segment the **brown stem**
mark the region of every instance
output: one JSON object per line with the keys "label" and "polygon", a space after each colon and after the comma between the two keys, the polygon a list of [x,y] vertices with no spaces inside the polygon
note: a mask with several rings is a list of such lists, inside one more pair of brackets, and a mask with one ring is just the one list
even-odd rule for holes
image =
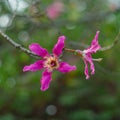
{"label": "brown stem", "polygon": [[76,50],[71,49],[67,48],[64,48],[65,51],[73,53],[76,53]]}
{"label": "brown stem", "polygon": [[81,57],[83,57],[82,53],[81,53],[77,50],[66,48],[64,48],[65,51],[73,53],[78,56]]}

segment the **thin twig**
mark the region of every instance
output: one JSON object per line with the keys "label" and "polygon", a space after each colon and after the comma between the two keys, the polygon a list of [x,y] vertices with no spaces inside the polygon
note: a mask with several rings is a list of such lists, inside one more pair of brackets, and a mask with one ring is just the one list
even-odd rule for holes
{"label": "thin twig", "polygon": [[[120,39],[120,30],[119,32],[111,45],[104,47],[103,47],[98,51],[106,51],[112,49],[117,43],[118,45],[118,43]],[[87,48],[90,46],[83,43],[79,43],[70,41],[70,43],[67,43],[76,47],[80,47]]]}
{"label": "thin twig", "polygon": [[66,48],[63,49],[68,52],[75,53],[76,51],[77,50]]}
{"label": "thin twig", "polygon": [[17,11],[19,4],[18,0],[16,0],[16,6],[14,12],[12,8],[9,0],[7,0],[7,2],[11,10],[13,15],[12,16],[11,18],[10,18],[5,30],[7,30],[10,24],[12,24],[12,23],[16,16]]}
{"label": "thin twig", "polygon": [[119,32],[115,39],[114,38],[114,42],[110,45],[105,47],[103,47],[98,51],[105,51],[111,49],[119,42],[120,38],[119,39],[120,35],[120,30]]}
{"label": "thin twig", "polygon": [[36,58],[36,59],[40,58],[40,57],[36,55],[24,47],[20,44],[19,44],[14,41],[8,36],[0,30],[0,37],[1,35],[4,39],[5,40],[8,42],[17,49],[18,49],[27,54],[31,56],[32,57]]}
{"label": "thin twig", "polygon": [[[54,26],[58,27],[56,28],[62,28],[60,27],[65,26],[73,24],[74,25],[75,24],[79,25],[80,24],[93,22],[97,22],[103,20],[107,17],[112,14],[120,11],[120,7],[117,8],[113,11],[109,10],[111,11],[102,12],[98,13],[100,12],[97,12],[93,14],[92,12],[90,12],[86,14],[81,18],[77,20],[79,21],[72,21],[63,19],[58,21],[54,21]],[[37,28],[35,29],[39,29],[39,28],[43,29],[47,29],[52,26],[53,26],[53,22],[44,23],[40,24],[42,23],[41,22],[37,23]],[[16,17],[24,17],[25,18],[34,24],[36,24],[31,20],[33,16],[29,16],[25,15],[16,14]]]}

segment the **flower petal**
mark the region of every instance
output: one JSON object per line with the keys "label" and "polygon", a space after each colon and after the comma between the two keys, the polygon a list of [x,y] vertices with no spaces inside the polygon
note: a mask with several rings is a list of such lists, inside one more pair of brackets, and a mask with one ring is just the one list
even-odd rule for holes
{"label": "flower petal", "polygon": [[89,75],[88,66],[88,62],[90,64],[91,74],[92,76],[95,72],[95,69],[94,64],[92,60],[92,57],[90,53],[89,53],[85,55],[83,59],[85,64],[85,71],[84,72],[86,76],[86,79],[89,79]]}
{"label": "flower petal", "polygon": [[100,32],[101,31],[97,31],[95,36],[93,40],[92,41],[92,45],[95,45],[97,43],[98,45],[98,36]]}
{"label": "flower petal", "polygon": [[88,63],[84,58],[85,68],[84,72],[86,76],[86,79],[89,79],[90,75],[89,77],[88,65]]}
{"label": "flower petal", "polygon": [[64,46],[65,36],[60,36],[58,39],[58,41],[55,45],[53,49],[53,53],[58,56],[62,53],[62,49],[63,49],[65,45]]}
{"label": "flower petal", "polygon": [[34,63],[30,65],[26,66],[25,65],[23,69],[24,73],[26,71],[35,71],[39,70],[43,68],[43,64],[44,60],[41,60],[37,61]]}
{"label": "flower petal", "polygon": [[95,72],[95,69],[93,61],[91,60],[90,62],[89,60],[91,72],[92,76]]}
{"label": "flower petal", "polygon": [[75,70],[76,70],[76,66],[72,66],[65,62],[61,62],[60,64],[60,68],[59,66],[58,70],[63,73],[69,72]]}
{"label": "flower petal", "polygon": [[34,43],[30,45],[29,44],[29,49],[34,53],[39,56],[44,57],[50,54],[48,52],[45,48],[42,48],[39,44],[35,43]]}
{"label": "flower petal", "polygon": [[90,64],[91,73],[92,75],[96,72],[95,71],[94,63],[93,63],[91,54],[87,54],[85,58]]}
{"label": "flower petal", "polygon": [[48,89],[49,87],[50,82],[52,79],[52,72],[48,72],[46,69],[42,74],[41,83],[41,90],[44,91]]}
{"label": "flower petal", "polygon": [[83,51],[86,53],[94,53],[98,51],[101,47],[98,42],[98,39],[99,31],[97,31],[95,36],[93,40],[92,41],[91,46],[85,50]]}
{"label": "flower petal", "polygon": [[93,40],[92,41],[91,45],[91,49],[94,53],[95,52],[101,48],[100,44],[99,46],[98,39],[99,31],[97,31],[95,36]]}

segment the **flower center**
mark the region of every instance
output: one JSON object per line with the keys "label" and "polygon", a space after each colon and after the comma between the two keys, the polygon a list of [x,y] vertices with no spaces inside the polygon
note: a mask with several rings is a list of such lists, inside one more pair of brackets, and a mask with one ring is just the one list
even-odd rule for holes
{"label": "flower center", "polygon": [[58,68],[59,66],[59,62],[57,57],[55,56],[51,56],[46,58],[44,63],[44,67],[48,69],[49,72],[53,71],[53,70]]}
{"label": "flower center", "polygon": [[56,65],[56,61],[51,61],[51,63],[50,63],[52,67],[55,67]]}

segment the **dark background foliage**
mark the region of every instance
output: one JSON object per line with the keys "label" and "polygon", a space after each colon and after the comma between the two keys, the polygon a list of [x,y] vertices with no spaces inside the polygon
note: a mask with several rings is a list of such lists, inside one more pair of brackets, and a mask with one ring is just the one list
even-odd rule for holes
{"label": "dark background foliage", "polygon": [[[8,43],[0,36],[0,120],[14,120],[18,119],[23,120],[119,120],[120,118],[120,58],[119,53],[120,55],[120,43],[116,44],[112,49],[105,51],[96,53],[93,57],[96,58],[103,58],[102,62],[95,62],[96,71],[95,75],[91,76],[90,80],[85,80],[84,69],[84,65],[82,60],[76,56],[67,53],[63,53],[62,59],[69,62],[71,64],[77,66],[77,70],[73,72],[67,74],[63,74],[56,71],[54,72],[52,81],[49,89],[44,92],[40,91],[40,85],[41,71],[34,72],[30,72],[22,73],[23,66],[34,62],[36,60],[29,56],[24,53],[19,51],[13,47]],[[57,41],[58,35],[65,35],[67,38],[66,42],[66,46],[70,48],[80,49],[84,49],[83,44],[89,45],[95,34],[97,30],[100,30],[99,42],[103,48],[104,47],[112,44],[119,31],[120,23],[120,0],[63,0],[64,6],[64,10],[60,16],[54,21],[48,19],[46,15],[45,11],[48,6],[54,2],[53,0],[0,0],[0,29],[2,30],[14,40],[27,48],[30,43],[36,42],[40,44],[51,52],[54,45]]]}

